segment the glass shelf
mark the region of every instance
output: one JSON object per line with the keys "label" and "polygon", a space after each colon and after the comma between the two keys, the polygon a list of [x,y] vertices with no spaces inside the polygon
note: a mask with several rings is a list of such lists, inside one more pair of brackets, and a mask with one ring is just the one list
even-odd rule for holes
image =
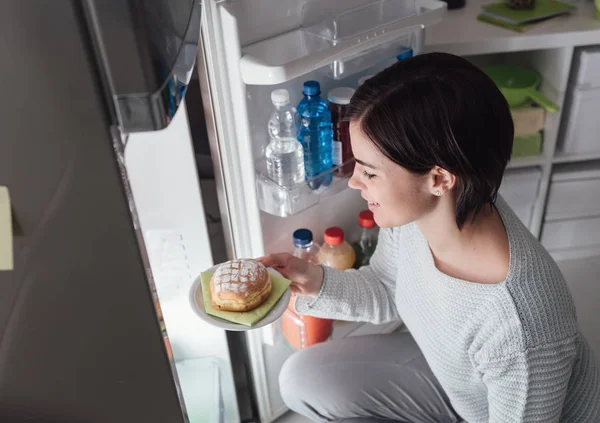
{"label": "glass shelf", "polygon": [[[257,195],[260,209],[272,215],[283,217],[291,216],[318,204],[322,199],[338,193],[348,188],[348,180],[352,173],[354,165],[354,159],[343,164],[332,168],[292,188],[282,187],[267,176],[266,163],[263,159],[257,165]],[[319,187],[314,189],[310,187]]]}

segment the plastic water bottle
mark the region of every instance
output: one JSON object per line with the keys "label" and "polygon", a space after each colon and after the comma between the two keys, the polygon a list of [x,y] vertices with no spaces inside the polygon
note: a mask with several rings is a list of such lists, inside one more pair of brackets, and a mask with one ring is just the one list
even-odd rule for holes
{"label": "plastic water bottle", "polygon": [[307,229],[299,229],[293,232],[293,241],[295,249],[294,248],[293,255],[296,257],[304,259],[313,264],[318,264],[318,256],[320,249],[319,245],[313,243],[313,235],[311,231]]}
{"label": "plastic water bottle", "polygon": [[[304,315],[297,314],[294,307],[295,297],[295,293],[290,300],[288,306],[281,319],[281,330],[290,345],[296,349],[304,349],[321,342],[325,341],[331,337],[333,320]],[[313,236],[311,231],[307,229],[298,229],[293,234],[294,246],[295,244],[294,256],[304,259],[313,264],[317,264],[317,257],[319,253],[319,246],[313,243]]]}
{"label": "plastic water bottle", "polygon": [[270,141],[266,148],[265,154],[267,162],[267,168],[268,176],[275,182],[282,187],[291,188],[305,180],[304,155],[302,145],[296,140],[296,109],[290,105],[288,90],[282,89],[278,89],[271,92],[271,99],[274,106],[274,110],[268,122],[268,130]]}
{"label": "plastic water bottle", "polygon": [[303,85],[303,91],[304,97],[297,107],[299,122],[297,137],[304,150],[304,161],[307,181],[312,189],[317,189],[322,185],[329,185],[333,178],[332,172],[327,172],[319,177],[315,176],[332,168],[332,148],[333,138],[331,114],[328,105],[320,96],[320,84],[316,81],[306,81]]}

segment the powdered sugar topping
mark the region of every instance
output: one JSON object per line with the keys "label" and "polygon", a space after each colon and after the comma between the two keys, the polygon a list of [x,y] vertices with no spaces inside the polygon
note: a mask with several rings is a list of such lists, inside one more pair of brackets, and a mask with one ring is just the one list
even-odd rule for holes
{"label": "powdered sugar topping", "polygon": [[248,284],[255,285],[258,278],[262,278],[261,274],[268,271],[263,265],[253,260],[235,259],[222,264],[216,271],[213,276],[214,289],[216,293],[221,292],[221,290],[237,293],[242,293],[245,297],[249,294]]}

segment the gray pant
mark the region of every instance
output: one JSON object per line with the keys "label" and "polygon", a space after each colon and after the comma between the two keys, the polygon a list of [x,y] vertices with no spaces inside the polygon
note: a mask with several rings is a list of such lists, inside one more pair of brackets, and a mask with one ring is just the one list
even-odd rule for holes
{"label": "gray pant", "polygon": [[281,371],[279,381],[282,397],[290,409],[317,422],[380,423],[382,419],[395,422],[442,423],[461,422],[460,418],[451,407],[449,400],[436,379],[411,335],[405,331],[391,334],[353,337],[321,344],[298,352],[288,359]]}

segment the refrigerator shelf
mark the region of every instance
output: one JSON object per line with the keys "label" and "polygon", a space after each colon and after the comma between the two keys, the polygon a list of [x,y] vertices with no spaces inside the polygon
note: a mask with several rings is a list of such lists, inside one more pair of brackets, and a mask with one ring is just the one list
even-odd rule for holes
{"label": "refrigerator shelf", "polygon": [[434,0],[379,0],[364,6],[335,14],[324,15],[318,8],[318,2],[311,2],[304,6],[302,18],[303,27],[244,47],[240,65],[242,80],[249,85],[272,85],[282,83],[319,69],[333,79],[341,79],[364,70],[387,58],[393,57],[408,48],[417,48],[420,44],[423,28],[441,21],[445,13],[447,7],[445,2]]}
{"label": "refrigerator shelf", "polygon": [[[256,182],[258,201],[260,209],[270,214],[281,217],[288,217],[299,213],[318,204],[322,198],[326,198],[345,190],[348,189],[348,180],[352,173],[347,170],[353,169],[354,160],[353,159],[343,164],[332,168],[292,188],[282,187],[268,177],[266,169],[266,162],[263,160],[257,163],[257,177]],[[316,189],[311,189],[311,186],[315,186],[315,181],[321,181],[326,180],[331,177],[331,182],[327,185],[321,185]],[[342,168],[344,171],[344,175],[340,175]]]}

